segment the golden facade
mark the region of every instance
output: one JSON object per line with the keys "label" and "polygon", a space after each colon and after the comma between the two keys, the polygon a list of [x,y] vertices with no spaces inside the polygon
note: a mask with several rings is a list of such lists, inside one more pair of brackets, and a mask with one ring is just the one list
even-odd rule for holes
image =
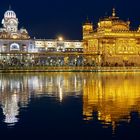
{"label": "golden facade", "polygon": [[140,66],[140,26],[136,31],[132,31],[130,28],[130,21],[126,21],[120,20],[120,18],[116,16],[115,8],[114,10],[113,8],[112,16],[106,17],[102,19],[100,19],[98,23],[97,28],[94,28],[93,24],[88,21],[83,25],[83,32],[84,52],[86,53],[90,53],[94,55],[98,55],[101,59],[101,65],[104,66]]}

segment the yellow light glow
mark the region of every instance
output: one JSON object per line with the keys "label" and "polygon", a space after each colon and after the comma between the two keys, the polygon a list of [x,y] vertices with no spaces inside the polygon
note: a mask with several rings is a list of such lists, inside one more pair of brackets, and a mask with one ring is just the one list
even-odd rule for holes
{"label": "yellow light glow", "polygon": [[[130,21],[126,21],[119,19],[118,15],[116,18],[116,13],[114,7],[113,10],[112,15],[99,20],[100,21],[96,24],[98,25],[94,30],[91,28],[95,27],[91,24],[84,24],[83,27],[83,50],[86,55],[86,53],[97,54],[102,54],[100,58],[100,61],[96,61],[97,60],[98,59],[93,60],[93,62],[95,61],[99,65],[106,67],[110,66],[110,67],[114,66],[114,67],[118,66],[123,67],[128,67],[140,66],[140,52],[140,26],[137,31],[133,30],[131,30],[130,25]],[[90,58],[89,57],[88,62],[92,63]],[[124,59],[124,57],[127,57],[127,60]]]}
{"label": "yellow light glow", "polygon": [[12,37],[13,39],[17,39],[19,37],[17,35],[13,35]]}
{"label": "yellow light glow", "polygon": [[83,90],[83,112],[84,120],[90,120],[94,119],[94,117],[93,112],[98,111],[98,120],[102,121],[105,124],[112,124],[114,128],[116,123],[125,117],[125,121],[130,121],[131,119],[130,113],[133,109],[133,105],[138,112],[140,112],[139,107],[137,103],[139,102],[139,98],[138,98],[140,95],[138,91],[140,90],[138,83],[139,83],[139,76],[134,76],[133,73],[129,74],[124,73],[118,74],[114,73],[110,74],[110,73],[103,74],[105,73],[103,73],[97,76],[93,77],[95,78],[92,77],[87,80],[85,80]]}
{"label": "yellow light glow", "polygon": [[60,41],[63,41],[63,37],[59,36],[61,37],[58,37],[59,42]]}

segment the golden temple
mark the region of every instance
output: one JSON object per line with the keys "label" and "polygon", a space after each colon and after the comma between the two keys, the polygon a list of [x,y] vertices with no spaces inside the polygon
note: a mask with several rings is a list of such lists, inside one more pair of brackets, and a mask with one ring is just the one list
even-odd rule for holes
{"label": "golden temple", "polygon": [[[98,28],[94,28],[93,24],[91,22],[87,21],[83,26],[83,36],[84,48],[84,52],[87,53],[94,54],[96,57],[96,64],[98,60],[98,65],[105,66],[132,66],[132,67],[136,66],[140,66],[140,28],[139,26],[137,30],[131,30],[130,25],[130,21],[125,21],[121,20],[117,15],[116,17],[116,12],[114,8],[113,9],[112,15],[99,20],[97,27]],[[97,61],[97,57],[98,55],[98,59]]]}

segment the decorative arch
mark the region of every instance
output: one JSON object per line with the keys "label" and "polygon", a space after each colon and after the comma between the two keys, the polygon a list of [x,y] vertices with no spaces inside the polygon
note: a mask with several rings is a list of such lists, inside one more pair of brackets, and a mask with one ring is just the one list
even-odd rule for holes
{"label": "decorative arch", "polygon": [[19,44],[15,43],[12,43],[10,46],[10,51],[20,51],[20,47]]}

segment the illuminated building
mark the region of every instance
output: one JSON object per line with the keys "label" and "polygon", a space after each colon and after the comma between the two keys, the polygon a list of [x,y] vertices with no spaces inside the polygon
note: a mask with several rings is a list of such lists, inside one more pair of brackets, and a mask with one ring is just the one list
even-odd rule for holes
{"label": "illuminated building", "polygon": [[116,16],[116,13],[114,8],[111,16],[100,19],[98,23],[97,28],[92,23],[88,21],[83,25],[83,33],[84,51],[85,53],[89,53],[93,54],[93,61],[95,61],[98,65],[105,66],[140,66],[140,27],[136,30],[135,31],[130,29],[130,20],[126,21],[120,20],[120,18]]}
{"label": "illuminated building", "polygon": [[36,53],[44,53],[55,52],[59,53],[70,52],[82,52],[83,50],[82,43],[83,42],[74,40],[75,41],[65,40],[61,37],[60,37],[57,39],[51,39],[53,40],[47,39],[35,39],[30,38],[30,37],[27,30],[23,28],[20,29],[18,28],[19,22],[15,12],[13,10],[9,9],[9,10],[5,12],[4,17],[2,20],[2,24],[3,26],[4,27],[0,28],[0,63],[10,63],[11,59],[16,59],[25,60],[25,58],[28,60],[36,57],[35,54]]}
{"label": "illuminated building", "polygon": [[9,10],[5,12],[4,17],[2,20],[2,22],[3,28],[0,28],[0,38],[3,39],[24,39],[26,40],[30,38],[26,29],[22,28],[19,30],[18,31],[18,26],[19,22],[17,17],[16,16],[15,12],[9,9]]}
{"label": "illuminated building", "polygon": [[[108,70],[107,67],[114,69],[111,67],[119,68],[116,70],[121,70],[126,67],[134,70],[139,69],[140,63],[139,58],[140,60],[140,26],[136,31],[130,30],[130,21],[125,21],[121,20],[116,15],[115,9],[113,9],[112,16],[107,17],[100,19],[96,28],[88,20],[83,26],[83,41],[71,40],[64,40],[63,37],[58,37],[58,39],[35,39],[37,38],[31,39],[26,29],[23,28],[19,29],[18,26],[18,19],[14,11],[10,10],[5,12],[4,17],[2,21],[3,28],[0,29],[0,68],[5,70],[7,66],[11,71],[11,67],[15,67],[15,66],[19,68],[31,66],[32,70],[36,66],[54,66],[59,68],[54,70],[60,70],[59,67],[62,69],[68,66],[70,71],[74,69],[70,66],[75,66],[74,70],[78,70],[83,71],[83,70],[92,71],[100,71],[104,70]],[[46,70],[48,67],[43,68]],[[130,70],[124,69],[128,71]]]}

